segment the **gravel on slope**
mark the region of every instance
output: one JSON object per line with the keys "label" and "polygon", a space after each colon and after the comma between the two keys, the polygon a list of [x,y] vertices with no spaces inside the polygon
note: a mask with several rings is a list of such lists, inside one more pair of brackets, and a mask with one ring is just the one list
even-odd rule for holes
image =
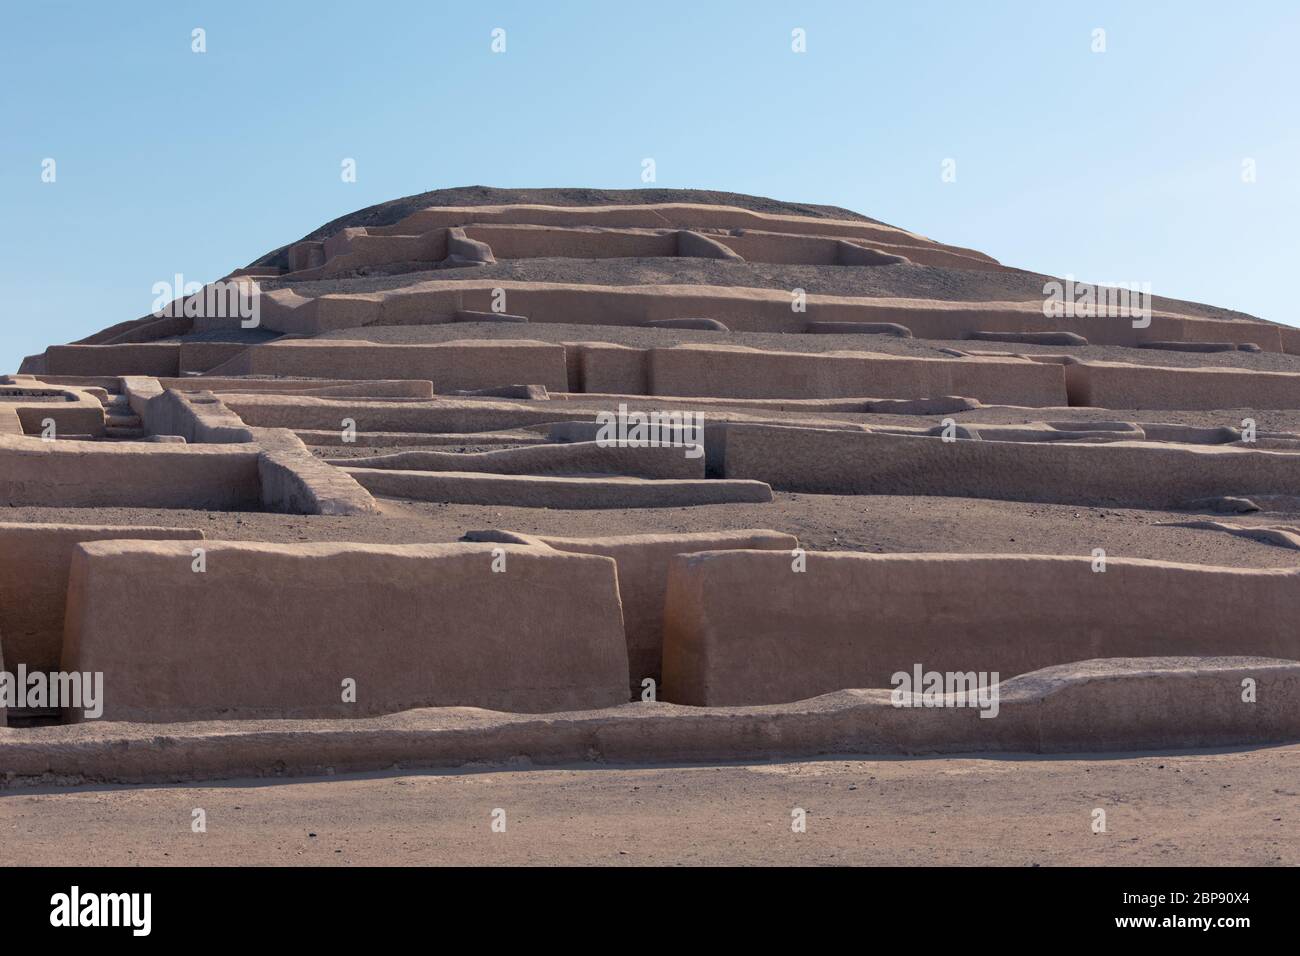
{"label": "gravel on slope", "polygon": [[[913,264],[876,267],[858,267],[776,264],[758,262],[654,257],[597,259],[541,258],[498,261],[495,265],[455,269],[425,269],[387,274],[378,266],[364,275],[305,281],[271,278],[260,280],[263,289],[292,288],[306,296],[387,291],[429,280],[485,280],[549,282],[615,286],[696,284],[789,290],[799,287],[811,294],[932,299],[944,301],[1043,301],[1043,285],[1051,277],[1012,268],[1000,271],[971,270]],[[1234,310],[1153,295],[1153,309],[1201,317],[1250,320],[1256,317]]]}

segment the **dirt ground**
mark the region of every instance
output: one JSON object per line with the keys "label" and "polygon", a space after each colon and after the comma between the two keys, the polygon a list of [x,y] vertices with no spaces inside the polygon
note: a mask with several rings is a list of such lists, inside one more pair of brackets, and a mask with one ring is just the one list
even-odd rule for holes
{"label": "dirt ground", "polygon": [[[433,325],[376,325],[335,330],[315,337],[324,340],[360,341],[387,344],[426,344],[469,339],[503,339],[554,342],[606,342],[640,348],[663,348],[686,344],[737,346],[776,351],[818,353],[840,350],[874,352],[918,358],[947,358],[944,348],[965,351],[1061,355],[1089,361],[1111,361],[1142,365],[1188,368],[1225,367],[1265,371],[1300,372],[1300,356],[1271,352],[1246,352],[1240,351],[1201,353],[1102,345],[1064,347],[1010,342],[905,338],[888,335],[857,333],[818,334],[662,329],[633,326],[601,326],[559,323],[527,323],[459,322]],[[1141,411],[1141,420],[1161,420],[1162,411]],[[1091,409],[1095,417],[1116,416],[1121,410]]]}
{"label": "dirt ground", "polygon": [[0,509],[0,520],[200,527],[210,540],[315,541],[351,541],[373,543],[451,542],[469,531],[488,528],[575,536],[765,528],[796,534],[806,549],[881,552],[1027,553],[1091,555],[1094,548],[1104,548],[1109,558],[1129,557],[1243,567],[1294,567],[1300,564],[1300,551],[1211,531],[1164,526],[1163,522],[1203,518],[1225,518],[1244,523],[1296,523],[1297,514],[1221,515],[952,498],[895,496],[846,496],[776,493],[774,502],[649,509],[564,510],[379,500],[380,516],[342,517],[152,509],[70,509],[25,507]]}
{"label": "dirt ground", "polygon": [[[600,766],[347,776],[285,781],[225,781],[206,786],[107,787],[7,792],[0,796],[0,865],[702,865],[1203,865],[1292,866],[1300,864],[1300,746],[1248,750],[1067,757],[850,758],[712,766]],[[207,833],[192,832],[195,808],[205,811]],[[795,810],[806,810],[806,832],[793,832]],[[1105,811],[1105,833],[1092,832],[1097,808]],[[505,833],[491,828],[496,810],[504,811]]]}

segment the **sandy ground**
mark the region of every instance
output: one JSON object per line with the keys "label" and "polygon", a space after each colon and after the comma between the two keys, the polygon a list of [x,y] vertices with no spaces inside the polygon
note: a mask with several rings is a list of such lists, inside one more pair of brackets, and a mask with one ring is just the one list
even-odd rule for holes
{"label": "sandy ground", "polygon": [[562,343],[589,341],[608,342],[641,348],[668,347],[684,344],[743,346],[762,350],[813,353],[841,350],[863,351],[927,358],[947,358],[944,348],[966,351],[1067,355],[1080,359],[1187,368],[1230,367],[1266,371],[1300,372],[1300,356],[1271,352],[1242,352],[1196,353],[1116,346],[1048,346],[1019,343],[908,338],[879,334],[791,334],[787,333],[661,329],[636,326],[599,326],[563,323],[519,323],[467,322],[432,325],[367,326],[326,332],[315,338],[397,344],[420,344],[470,339],[519,339]]}
{"label": "sandy ground", "polygon": [[[852,758],[716,766],[662,767],[602,766],[354,776],[281,782],[229,781],[206,786],[104,787],[51,791],[11,791],[0,796],[0,865],[439,865],[443,864],[754,865],[1300,865],[1300,746],[1230,752],[1208,751],[1092,757]],[[207,833],[190,830],[195,808],[206,812]],[[792,832],[794,809],[806,810],[807,832]],[[1106,812],[1106,833],[1092,832],[1095,808]],[[504,810],[506,832],[492,831],[493,810]]]}
{"label": "sandy ground", "polygon": [[[403,543],[455,541],[468,531],[489,528],[579,536],[766,528],[796,534],[806,549],[893,552],[1033,553],[1091,555],[1094,548],[1105,548],[1109,557],[1133,557],[1241,567],[1294,567],[1300,564],[1300,552],[1212,531],[1160,526],[1160,522],[1230,516],[951,498],[894,496],[842,496],[777,493],[774,502],[653,509],[564,510],[379,500],[383,514],[369,518],[143,509],[2,508],[0,520],[197,527],[211,540],[320,541]],[[1300,515],[1230,515],[1232,521],[1264,523],[1296,522]]]}

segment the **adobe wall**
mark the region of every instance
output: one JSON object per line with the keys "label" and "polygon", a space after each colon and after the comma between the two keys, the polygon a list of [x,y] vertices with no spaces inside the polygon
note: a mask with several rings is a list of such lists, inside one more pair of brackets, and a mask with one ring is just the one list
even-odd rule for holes
{"label": "adobe wall", "polygon": [[475,453],[427,451],[409,451],[374,457],[328,460],[329,464],[349,467],[431,471],[477,472],[514,475],[564,475],[609,474],[656,479],[667,478],[705,478],[705,458],[703,451],[695,458],[688,457],[684,447],[603,446],[591,441],[559,444],[536,445]]}
{"label": "adobe wall", "polygon": [[907,261],[930,266],[965,269],[998,270],[1004,268],[985,259],[937,247],[902,244],[886,241],[858,239],[858,243],[870,241],[870,247],[853,246],[845,250],[845,239],[828,236],[800,236],[771,232],[746,230],[742,234],[717,236],[718,241],[749,261],[772,263],[853,266],[867,266],[887,264],[897,261]]}
{"label": "adobe wall", "polygon": [[357,380],[372,379],[418,379],[431,381],[437,391],[480,388],[506,384],[538,384],[559,392],[568,390],[565,351],[562,345],[524,340],[460,340],[428,345],[386,345],[347,341],[293,340],[252,347],[240,357],[240,368],[228,364],[226,374],[277,375]]}
{"label": "adobe wall", "polygon": [[664,697],[672,702],[716,706],[775,703],[801,700],[847,687],[889,689],[894,672],[912,673],[918,663],[925,671],[996,672],[1004,678],[1054,665],[1103,657],[1255,655],[1300,660],[1300,632],[1294,627],[1294,609],[1300,601],[1300,570],[1250,570],[1111,558],[1104,573],[1094,573],[1090,557],[912,554],[808,553],[805,572],[794,573],[789,555],[762,551],[714,551],[672,558],[669,572],[664,630]]}
{"label": "adobe wall", "polygon": [[224,403],[250,426],[280,427],[297,430],[310,429],[341,433],[343,419],[353,419],[358,432],[410,432],[433,433],[480,432],[565,420],[590,420],[594,415],[589,411],[568,409],[557,403],[519,403],[446,399],[428,402],[391,402],[318,398],[265,394],[227,395]]}
{"label": "adobe wall", "polygon": [[285,428],[251,428],[211,392],[164,391],[154,379],[127,377],[120,382],[132,408],[148,430],[157,435],[182,436],[190,445],[247,443],[256,454],[260,505],[267,510],[280,513],[346,515],[371,513],[376,509],[372,498],[353,478],[317,459],[297,436]]}
{"label": "adobe wall", "polygon": [[[1003,681],[998,719],[981,719],[973,708],[894,708],[885,690],[842,691],[803,702],[751,707],[708,708],[639,702],[608,709],[537,716],[455,708],[429,709],[356,720],[251,722],[116,723],[29,728],[19,733],[0,733],[0,764],[9,772],[0,785],[48,784],[49,778],[136,783],[351,772],[516,764],[523,753],[536,765],[614,762],[709,761],[855,754],[1016,753],[1092,753],[1293,743],[1300,739],[1300,663],[1249,657],[1106,659],[1056,667]],[[1241,686],[1247,677],[1257,684],[1256,703],[1241,702]]]}
{"label": "adobe wall", "polygon": [[[1196,341],[1253,342],[1266,351],[1282,351],[1280,327],[1259,322],[1204,319],[1154,311],[1148,328],[1134,329],[1130,318],[1092,317],[1045,319],[1040,302],[955,302],[940,300],[807,295],[805,311],[793,311],[791,294],[782,290],[694,285],[616,286],[488,280],[429,280],[384,293],[332,294],[309,300],[287,289],[262,293],[261,324],[271,330],[309,335],[373,324],[439,324],[452,321],[458,311],[491,312],[494,289],[505,289],[508,313],[527,316],[530,322],[639,326],[651,320],[703,317],[718,320],[734,331],[803,333],[809,322],[842,321],[902,324],[920,338],[958,340],[973,331],[1018,332],[1072,332],[1086,337],[1092,344],[1129,346],[1148,341]],[[230,326],[232,322],[198,320],[195,328]]]}
{"label": "adobe wall", "polygon": [[[464,544],[416,545],[207,543],[205,573],[193,572],[189,544],[115,541],[80,545],[72,557],[63,659],[65,668],[105,673],[104,720],[157,721],[281,717],[361,717],[431,706],[460,706],[529,713],[608,707],[627,700],[628,671],[614,561],[606,558],[509,545]],[[493,547],[505,549],[506,572],[493,572]],[[355,680],[355,703],[344,702],[342,681]],[[583,601],[559,600],[576,592]]]}
{"label": "adobe wall", "polygon": [[1289,354],[1300,354],[1300,328],[1286,326],[1279,329],[1280,336],[1282,341],[1283,351]]}
{"label": "adobe wall", "polygon": [[520,430],[502,430],[487,432],[436,433],[394,432],[359,432],[349,441],[343,441],[344,436],[337,430],[296,429],[293,433],[310,446],[323,447],[387,448],[402,447],[422,448],[443,446],[488,445],[509,445],[513,446],[550,443],[547,436],[534,431]]}
{"label": "adobe wall", "polygon": [[[317,300],[302,296],[292,289],[265,290],[256,284],[259,327],[275,331],[300,333],[316,327]],[[237,319],[218,317],[199,316],[193,319],[193,331],[200,332],[238,328],[243,324]]]}
{"label": "adobe wall", "polygon": [[914,233],[886,225],[861,221],[767,214],[734,207],[705,204],[673,203],[606,206],[565,207],[528,204],[470,207],[432,207],[414,213],[392,226],[370,229],[375,234],[409,235],[433,228],[477,224],[522,224],[575,227],[706,229],[748,229],[804,235],[865,239],[911,246],[951,250],[996,265],[996,260],[978,251],[938,243]]}
{"label": "adobe wall", "polygon": [[623,257],[675,257],[677,253],[676,231],[661,229],[608,228],[590,227],[557,227],[534,225],[494,225],[475,224],[465,226],[464,232],[468,238],[487,243],[497,259],[556,257],[591,259]]}
{"label": "adobe wall", "polygon": [[649,355],[646,349],[607,343],[584,342],[580,343],[564,343],[567,353],[576,357],[577,379],[571,382],[570,391],[578,392],[645,395],[650,393]]}
{"label": "adobe wall", "polygon": [[286,429],[253,428],[254,440],[259,448],[258,469],[262,507],[269,511],[294,514],[357,515],[374,513],[377,508],[371,495],[346,472],[328,465],[312,453],[298,436]]}
{"label": "adobe wall", "polygon": [[0,411],[9,413],[4,424],[0,424],[0,434],[42,434],[46,420],[53,420],[55,435],[101,436],[105,430],[105,408],[95,394],[85,388],[70,388],[30,378],[20,378],[12,385],[0,385]]}
{"label": "adobe wall", "polygon": [[252,379],[206,375],[201,377],[163,378],[157,380],[161,387],[185,392],[210,391],[220,394],[266,393],[297,394],[321,397],[354,396],[372,398],[417,398],[430,399],[434,397],[433,384],[425,380],[411,380],[391,379],[358,382],[354,380],[309,378],[297,379]]}
{"label": "adobe wall", "polygon": [[575,510],[598,509],[671,508],[734,503],[766,503],[772,500],[771,487],[759,481],[712,479],[646,479],[618,476],[592,477],[513,475],[467,472],[402,471],[353,467],[344,470],[372,495],[418,501]]}
{"label": "adobe wall", "polygon": [[183,392],[172,389],[163,390],[157,380],[139,377],[123,377],[121,386],[131,408],[149,432],[156,435],[175,435],[184,437],[189,444],[235,444],[253,441],[253,435],[245,423],[210,392]]}
{"label": "adobe wall", "polygon": [[296,280],[307,280],[344,275],[369,266],[405,262],[436,262],[445,259],[448,253],[448,231],[440,227],[417,235],[377,235],[362,227],[353,227],[336,234],[323,242],[321,255],[314,255],[309,247],[305,257],[306,267],[293,273]]}
{"label": "adobe wall", "polygon": [[[778,232],[746,231],[724,235],[692,233],[674,229],[618,228],[587,226],[551,226],[516,224],[474,224],[464,226],[465,235],[488,244],[498,259],[553,257],[593,259],[620,257],[674,257],[707,251],[712,258],[727,257],[727,251],[737,258],[760,262],[796,264],[845,265],[841,253],[842,239],[828,236],[785,234]],[[932,247],[873,241],[880,250],[927,265],[981,269],[1001,269],[987,260]],[[685,243],[686,253],[679,236],[685,234],[696,238]]]}
{"label": "adobe wall", "polygon": [[838,264],[837,239],[824,237],[784,235],[768,232],[755,232],[747,231],[740,235],[719,236],[718,240],[748,261],[791,264],[832,265]]}
{"label": "adobe wall", "polygon": [[14,506],[175,508],[217,510],[256,510],[261,506],[257,448],[240,445],[174,445],[158,443],[106,443],[70,440],[46,441],[37,438],[0,436],[0,499]]}
{"label": "adobe wall", "polygon": [[201,540],[204,536],[201,530],[132,525],[126,526],[0,523],[0,642],[3,658],[11,671],[21,663],[33,670],[58,670],[63,637],[67,584],[72,551],[81,542],[108,539],[174,539]]}
{"label": "adobe wall", "polygon": [[807,353],[764,351],[739,347],[692,345],[649,349],[651,388],[655,394],[747,398],[838,398],[842,397],[919,398],[953,395],[973,397],[985,403],[1033,406],[1065,406],[1068,402],[1063,367],[1014,359],[943,359],[909,358],[870,352]]}
{"label": "adobe wall", "polygon": [[304,240],[290,245],[287,250],[287,268],[289,272],[296,272],[317,267],[324,264],[325,258],[324,243],[320,241]]}
{"label": "adobe wall", "polygon": [[1067,368],[1072,404],[1125,409],[1285,409],[1300,408],[1300,374],[1224,368],[1179,368],[1131,365],[1096,361],[1079,363]]}
{"label": "adobe wall", "polygon": [[73,390],[97,387],[107,390],[116,388],[120,376],[84,376],[28,375],[16,375],[0,376],[0,381],[25,387],[29,385],[40,387],[44,385],[66,387]]}
{"label": "adobe wall", "polygon": [[180,342],[107,345],[57,345],[48,347],[45,354],[46,372],[51,375],[84,376],[146,375],[155,376],[178,376],[180,371]]}
{"label": "adobe wall", "polygon": [[523,544],[539,543],[562,551],[603,555],[616,560],[628,651],[631,698],[638,701],[643,694],[642,680],[650,677],[658,687],[662,680],[662,661],[664,604],[670,559],[678,554],[725,549],[748,549],[790,552],[799,545],[796,536],[768,530],[731,531],[574,538],[495,531],[469,532],[463,539],[473,541],[510,541]]}
{"label": "adobe wall", "polygon": [[682,257],[743,261],[743,257],[736,253],[713,236],[689,230],[677,230],[676,235],[676,255]]}
{"label": "adobe wall", "polygon": [[203,373],[236,357],[250,346],[246,343],[208,342],[199,341],[191,342],[187,341],[179,343],[180,347],[178,362],[180,374],[195,372]]}
{"label": "adobe wall", "polygon": [[1090,443],[959,440],[859,431],[729,423],[725,427],[725,475],[763,481],[782,491],[830,494],[927,495],[1126,506],[1144,508],[1178,508],[1208,497],[1272,494],[1300,495],[1300,454],[1235,446],[1203,446],[1124,441]]}

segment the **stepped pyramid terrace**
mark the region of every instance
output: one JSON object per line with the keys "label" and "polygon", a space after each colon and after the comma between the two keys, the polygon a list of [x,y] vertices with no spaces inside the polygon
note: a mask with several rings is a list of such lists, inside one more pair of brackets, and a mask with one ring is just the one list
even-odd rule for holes
{"label": "stepped pyramid terrace", "polygon": [[[1165,748],[1242,748],[1300,740],[1300,330],[1223,308],[1030,271],[846,210],[714,191],[463,188],[409,196],[340,218],[208,284],[26,359],[0,381],[0,672],[0,768],[6,782],[155,782],[510,763],[717,761],[833,755],[1098,754]],[[17,676],[63,674],[40,688]]]}

